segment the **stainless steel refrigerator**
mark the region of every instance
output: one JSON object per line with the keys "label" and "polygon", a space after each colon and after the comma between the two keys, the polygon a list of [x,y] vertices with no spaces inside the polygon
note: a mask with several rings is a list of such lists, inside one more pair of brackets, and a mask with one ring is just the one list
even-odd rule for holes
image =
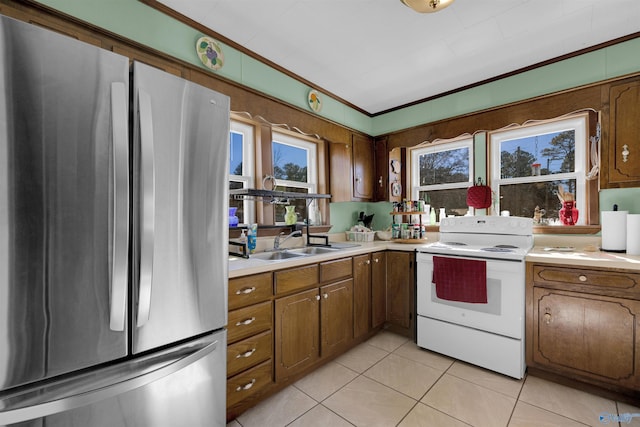
{"label": "stainless steel refrigerator", "polygon": [[111,52],[23,22],[0,15],[0,425],[33,426],[224,426],[226,409],[227,235],[229,97],[145,65]]}

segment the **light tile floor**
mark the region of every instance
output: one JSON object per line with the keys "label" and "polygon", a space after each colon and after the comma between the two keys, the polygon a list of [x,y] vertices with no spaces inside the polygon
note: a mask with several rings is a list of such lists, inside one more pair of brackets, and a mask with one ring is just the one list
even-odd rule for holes
{"label": "light tile floor", "polygon": [[[404,337],[384,331],[256,406],[229,423],[227,427],[278,427],[289,426],[312,427],[371,426],[428,427],[468,426],[487,427],[599,426],[640,426],[640,408],[613,401],[531,376],[517,380],[421,349]],[[603,414],[638,414],[628,423],[609,418],[599,420]]]}

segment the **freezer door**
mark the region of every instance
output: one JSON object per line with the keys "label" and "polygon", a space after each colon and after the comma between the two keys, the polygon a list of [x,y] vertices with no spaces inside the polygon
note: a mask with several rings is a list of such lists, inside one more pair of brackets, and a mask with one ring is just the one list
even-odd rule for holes
{"label": "freezer door", "polygon": [[132,332],[133,353],[137,353],[222,327],[226,324],[227,306],[228,176],[229,100],[226,96],[140,63],[136,62],[134,66],[134,203],[138,210],[134,218],[134,325]]}
{"label": "freezer door", "polygon": [[0,390],[108,361],[127,355],[125,327],[128,242],[128,131],[126,122],[128,114],[128,62],[126,58],[35,26],[0,16]]}
{"label": "freezer door", "polygon": [[136,427],[166,426],[221,427],[226,426],[226,330],[221,330],[196,340],[143,357],[39,387],[35,387],[11,394],[0,394],[0,425],[11,427]]}

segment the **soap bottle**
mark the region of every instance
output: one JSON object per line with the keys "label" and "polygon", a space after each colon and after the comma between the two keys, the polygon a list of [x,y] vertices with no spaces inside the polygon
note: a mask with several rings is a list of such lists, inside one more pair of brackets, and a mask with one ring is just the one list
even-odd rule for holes
{"label": "soap bottle", "polygon": [[247,246],[249,251],[249,253],[255,253],[256,246],[257,240],[257,224],[251,224],[248,230],[247,242]]}
{"label": "soap bottle", "polygon": [[435,225],[436,223],[436,216],[435,209],[432,207],[430,211],[430,225]]}

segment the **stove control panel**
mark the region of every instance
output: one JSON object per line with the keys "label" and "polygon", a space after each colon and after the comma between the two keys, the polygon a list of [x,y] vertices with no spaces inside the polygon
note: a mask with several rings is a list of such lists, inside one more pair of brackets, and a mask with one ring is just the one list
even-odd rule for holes
{"label": "stove control panel", "polygon": [[462,216],[460,217],[453,217],[443,218],[440,224],[440,232],[465,233],[507,234],[516,235],[531,235],[533,232],[533,218],[515,217],[489,216]]}

